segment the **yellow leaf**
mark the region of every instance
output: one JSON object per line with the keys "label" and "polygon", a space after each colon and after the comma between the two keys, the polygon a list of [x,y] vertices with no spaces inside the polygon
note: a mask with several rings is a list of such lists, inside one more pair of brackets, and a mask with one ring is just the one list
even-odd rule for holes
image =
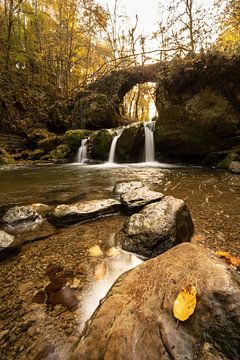
{"label": "yellow leaf", "polygon": [[224,257],[227,262],[232,265],[238,268],[240,267],[240,258],[238,258],[234,256],[232,256],[229,252],[225,251],[216,251],[215,254],[219,257]]}
{"label": "yellow leaf", "polygon": [[114,257],[119,255],[120,254],[120,250],[114,247],[110,248],[106,251],[106,256],[109,257]]}
{"label": "yellow leaf", "polygon": [[100,280],[106,275],[108,268],[107,270],[107,266],[105,262],[101,262],[101,263],[96,265],[95,270],[95,278],[96,280]]}
{"label": "yellow leaf", "polygon": [[226,259],[230,259],[230,255],[231,257],[230,253],[226,252],[228,251],[223,251],[219,250],[214,253],[219,257],[224,257]]}
{"label": "yellow leaf", "polygon": [[88,253],[89,252],[91,257],[100,257],[104,255],[101,249],[98,245],[94,245],[94,246],[88,249]]}
{"label": "yellow leaf", "polygon": [[179,320],[184,321],[188,319],[193,313],[195,309],[196,305],[196,299],[197,291],[195,287],[190,285],[185,288],[182,289],[179,293],[174,303],[173,310],[174,317],[178,319]]}

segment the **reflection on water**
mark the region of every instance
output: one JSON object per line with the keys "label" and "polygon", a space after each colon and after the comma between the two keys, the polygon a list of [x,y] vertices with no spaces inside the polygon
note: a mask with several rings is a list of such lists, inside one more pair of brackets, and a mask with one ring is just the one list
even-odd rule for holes
{"label": "reflection on water", "polygon": [[120,251],[118,256],[104,259],[107,269],[107,273],[103,278],[99,280],[95,280],[89,287],[82,295],[83,299],[81,305],[82,310],[81,317],[79,322],[80,332],[84,326],[86,321],[90,318],[98,306],[100,302],[100,300],[104,298],[109,290],[113,284],[121,274],[133,268],[142,263],[142,260],[134,254],[132,254],[122,251]]}
{"label": "reflection on water", "polygon": [[239,247],[239,211],[240,189],[240,176],[223,171],[199,168],[183,167],[176,167],[166,164],[159,164],[153,167],[130,164],[123,166],[108,167],[104,165],[91,166],[69,165],[52,165],[29,168],[15,168],[7,170],[0,170],[0,210],[4,210],[12,205],[39,202],[50,204],[69,203],[85,199],[93,199],[111,197],[113,186],[117,183],[123,181],[140,180],[153,189],[185,200],[190,209],[195,225],[195,229],[210,238],[212,244],[220,238]]}

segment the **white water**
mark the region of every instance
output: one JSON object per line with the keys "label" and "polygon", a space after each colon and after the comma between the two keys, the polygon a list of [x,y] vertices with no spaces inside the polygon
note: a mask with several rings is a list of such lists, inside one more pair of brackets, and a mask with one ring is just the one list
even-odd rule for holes
{"label": "white water", "polygon": [[150,163],[154,163],[155,159],[154,141],[154,137],[153,135],[155,126],[155,122],[153,121],[149,122],[145,122],[144,124],[145,138],[145,162]]}
{"label": "white water", "polygon": [[109,154],[108,163],[113,164],[115,159],[115,154],[117,142],[123,131],[123,128],[117,130],[117,134],[113,139],[111,145]]}
{"label": "white water", "polygon": [[83,164],[87,159],[88,161],[87,150],[87,143],[88,139],[82,139],[81,144],[81,145],[78,150],[77,155],[77,163]]}

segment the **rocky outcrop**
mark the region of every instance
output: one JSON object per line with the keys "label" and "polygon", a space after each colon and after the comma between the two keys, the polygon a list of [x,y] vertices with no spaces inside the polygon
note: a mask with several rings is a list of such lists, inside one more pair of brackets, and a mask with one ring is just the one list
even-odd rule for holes
{"label": "rocky outcrop", "polygon": [[[143,360],[153,360],[158,359],[169,360],[173,359],[200,360],[220,359],[231,360],[238,358],[240,349],[240,278],[239,273],[219,259],[210,251],[200,246],[188,243],[184,243],[155,258],[145,262],[129,272],[122,275],[113,286],[86,326],[78,345],[70,359],[73,360],[123,359],[128,360],[136,359]],[[173,317],[173,304],[180,290],[190,285],[195,286],[197,291],[197,306],[192,316],[184,322],[178,321]]]}
{"label": "rocky outcrop", "polygon": [[95,219],[99,217],[104,216],[111,215],[119,212],[122,206],[118,200],[112,199],[103,199],[101,200],[94,200],[79,202],[69,205],[58,205],[53,212],[50,221],[55,225],[59,227],[63,227],[68,225]]}
{"label": "rocky outcrop", "polygon": [[143,125],[138,123],[137,125],[132,125],[124,129],[124,130],[117,142],[116,151],[115,158],[116,156],[116,162],[122,163],[129,162],[140,162],[143,160],[144,140],[145,142],[144,130]]}
{"label": "rocky outcrop", "polygon": [[109,130],[105,130],[107,129],[103,129],[98,132],[97,132],[93,138],[92,146],[92,150],[91,157],[96,160],[108,161],[109,152],[113,137]]}
{"label": "rocky outcrop", "polygon": [[128,211],[129,212],[135,212],[139,210],[148,204],[156,202],[161,200],[164,196],[162,193],[150,190],[148,187],[142,187],[126,192],[127,193],[121,195],[121,201],[125,207]]}
{"label": "rocky outcrop", "polygon": [[124,250],[132,252],[148,257],[152,257],[156,256],[178,244],[185,241],[189,241],[193,234],[194,226],[188,209],[183,200],[177,199],[170,196],[166,196],[161,201],[146,206],[138,213],[133,215],[127,219],[122,230],[118,235],[118,240],[121,244]]}

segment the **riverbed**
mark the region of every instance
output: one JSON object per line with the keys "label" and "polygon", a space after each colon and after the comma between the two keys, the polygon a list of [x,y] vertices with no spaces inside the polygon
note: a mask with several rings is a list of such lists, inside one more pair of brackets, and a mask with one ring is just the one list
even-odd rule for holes
{"label": "riverbed", "polygon": [[[0,335],[1,351],[1,359],[34,359],[47,344],[57,358],[66,360],[71,348],[77,343],[85,322],[96,308],[100,299],[104,297],[110,286],[121,273],[139,264],[143,260],[134,255],[119,251],[112,257],[92,257],[88,250],[95,245],[103,246],[110,241],[123,224],[125,216],[115,216],[63,229],[56,234],[44,240],[37,241],[23,245],[19,252],[1,261],[0,267],[1,283]],[[208,247],[213,250],[226,250],[240,257],[240,228],[239,221],[240,187],[240,177],[221,170],[153,163],[153,164],[136,164],[120,166],[90,165],[86,166],[77,164],[6,168],[0,170],[0,213],[15,205],[25,205],[38,202],[54,205],[90,199],[111,198],[113,186],[117,183],[123,181],[140,180],[154,190],[183,199],[189,207],[195,227],[195,234],[192,241]],[[78,310],[72,312],[60,305],[51,308],[45,304],[35,304],[32,300],[37,291],[44,289],[49,281],[46,275],[46,267],[53,263],[59,264],[68,272],[70,286],[75,283],[75,289],[79,304]],[[96,281],[95,268],[103,263],[107,270],[102,279]]]}

